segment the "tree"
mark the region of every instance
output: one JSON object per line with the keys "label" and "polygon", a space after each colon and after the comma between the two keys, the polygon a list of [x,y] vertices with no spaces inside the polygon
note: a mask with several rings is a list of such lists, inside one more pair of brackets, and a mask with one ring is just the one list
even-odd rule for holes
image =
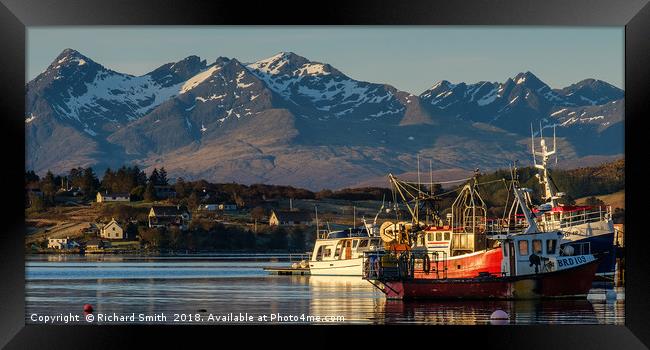
{"label": "tree", "polygon": [[89,168],[84,169],[83,178],[81,189],[83,192],[86,199],[90,199],[96,196],[99,186],[99,181],[94,172],[92,167],[87,167]]}
{"label": "tree", "polygon": [[138,226],[135,224],[131,222],[129,222],[126,227],[125,232],[126,238],[129,239],[136,239],[138,236]]}
{"label": "tree", "polygon": [[144,195],[146,188],[146,186],[140,185],[131,190],[130,193],[131,199],[134,201],[138,201],[144,199]]}
{"label": "tree", "polygon": [[48,170],[45,176],[42,180],[40,186],[42,192],[44,196],[44,200],[46,204],[52,204],[54,201],[54,197],[56,193],[56,189],[55,178],[52,172]]}
{"label": "tree", "polygon": [[586,205],[593,206],[601,206],[606,204],[601,200],[598,198],[594,196],[590,196],[592,197],[587,198],[585,202]]}
{"label": "tree", "polygon": [[114,174],[110,168],[107,168],[104,173],[101,183],[101,187],[103,190],[113,192],[112,183],[113,185],[114,179]]}
{"label": "tree", "polygon": [[154,168],[148,180],[148,184],[157,185],[159,185],[158,184],[160,180],[160,176],[158,171],[157,168]]}
{"label": "tree", "polygon": [[156,201],[157,200],[153,183],[151,181],[147,183],[143,196],[145,201],[150,202]]}
{"label": "tree", "polygon": [[147,181],[147,177],[145,172],[142,169],[141,171],[137,165],[133,167],[133,171],[135,176],[135,185],[138,186],[146,186]]}
{"label": "tree", "polygon": [[39,176],[32,170],[25,172],[25,185],[36,182],[39,182],[40,180]]}
{"label": "tree", "polygon": [[158,185],[163,186],[169,185],[168,184],[167,173],[164,167],[162,167],[159,172],[159,174]]}

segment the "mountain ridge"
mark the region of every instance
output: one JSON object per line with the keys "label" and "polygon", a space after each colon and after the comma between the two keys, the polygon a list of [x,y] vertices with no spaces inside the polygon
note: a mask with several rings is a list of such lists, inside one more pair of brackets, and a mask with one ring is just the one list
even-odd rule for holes
{"label": "mountain ridge", "polygon": [[[292,52],[282,52],[254,63],[243,63],[235,58],[219,57],[212,63],[193,55],[176,62],[166,63],[143,75],[135,76],[112,71],[73,49],[65,49],[47,69],[27,84],[27,113],[25,117],[27,144],[27,168],[40,172],[48,170],[65,171],[73,166],[113,167],[125,163],[138,163],[146,167],[165,166],[172,176],[202,176],[231,180],[244,176],[254,182],[274,181],[297,185],[308,184],[314,188],[351,185],[388,172],[412,172],[415,155],[428,156],[439,169],[472,169],[477,166],[485,168],[514,157],[526,157],[531,125],[557,128],[558,144],[565,159],[622,154],[623,91],[603,81],[589,78],[560,89],[552,89],[530,71],[519,73],[503,82],[453,83],[443,80],[416,96],[389,85],[355,80],[328,64],[309,60]],[[337,170],[334,175],[328,170],[328,165]]]}

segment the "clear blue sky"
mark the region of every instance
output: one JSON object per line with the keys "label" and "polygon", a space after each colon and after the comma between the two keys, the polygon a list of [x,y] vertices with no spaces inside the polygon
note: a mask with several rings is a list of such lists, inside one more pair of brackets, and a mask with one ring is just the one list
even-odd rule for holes
{"label": "clear blue sky", "polygon": [[387,83],[407,92],[419,94],[437,81],[445,79],[454,82],[503,81],[519,72],[530,70],[553,88],[560,88],[586,78],[600,79],[622,88],[624,76],[624,27],[437,27],[433,26],[383,27],[364,26],[354,27],[151,27],[96,27],[29,27],[27,33],[27,79],[31,80],[46,68],[64,48],[73,48],[101,64],[114,70],[135,75],[142,75],[165,63],[177,61],[190,55],[196,55],[211,62],[219,56],[236,58],[243,62],[251,62],[271,56],[281,51],[292,51],[314,61],[329,63],[353,78],[378,83]]}

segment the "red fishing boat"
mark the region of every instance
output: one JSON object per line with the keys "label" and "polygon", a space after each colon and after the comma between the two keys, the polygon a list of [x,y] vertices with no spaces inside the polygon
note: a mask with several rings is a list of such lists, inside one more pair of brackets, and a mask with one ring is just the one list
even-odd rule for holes
{"label": "red fishing boat", "polygon": [[527,189],[515,188],[515,194],[529,227],[522,233],[496,235],[491,238],[500,242],[501,259],[498,273],[484,271],[470,278],[449,278],[449,261],[444,252],[413,250],[374,252],[366,255],[367,263],[364,264],[364,277],[385,293],[388,298],[405,299],[432,298],[438,299],[475,298],[518,299],[568,297],[586,297],[591,287],[599,262],[592,254],[574,255],[571,245],[560,248],[563,235],[561,231],[539,232],[533,216],[525,204],[523,197]]}
{"label": "red fishing boat", "polygon": [[[477,177],[473,178],[463,186],[450,208],[445,221],[441,218],[437,210],[432,210],[436,195],[423,193],[418,185],[400,180],[389,173],[389,178],[394,190],[401,198],[411,217],[411,222],[384,222],[379,229],[380,236],[385,243],[389,252],[393,243],[404,244],[414,251],[423,252],[445,257],[441,272],[448,278],[470,278],[485,274],[499,274],[501,270],[502,251],[499,246],[499,242],[491,239],[487,234],[487,208],[478,191]],[[435,278],[435,276],[424,272],[432,269],[436,270],[435,265],[415,272],[417,278]],[[426,216],[428,224],[419,222],[421,216]],[[421,224],[413,225],[414,221]]]}

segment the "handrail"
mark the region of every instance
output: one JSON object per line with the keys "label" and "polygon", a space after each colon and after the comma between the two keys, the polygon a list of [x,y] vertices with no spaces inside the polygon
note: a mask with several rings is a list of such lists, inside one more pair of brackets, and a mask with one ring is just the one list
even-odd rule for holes
{"label": "handrail", "polygon": [[[611,206],[606,206],[603,210],[603,206],[598,206],[597,209],[583,210],[567,212],[546,212],[540,215],[541,221],[539,223],[544,230],[559,230],[574,226],[608,220],[611,220],[612,216]],[[520,220],[516,218],[500,219],[488,220],[486,224],[486,232],[490,234],[505,233],[514,233],[524,230],[527,226],[524,220]],[[555,215],[561,215],[557,219]]]}
{"label": "handrail", "polygon": [[[398,253],[387,251],[375,251],[373,252],[364,252],[363,259],[363,278],[370,280],[378,280],[382,281],[400,279],[410,279],[415,277],[415,272],[419,273],[428,274],[435,273],[435,279],[447,279],[447,256],[445,252],[418,252],[406,251]],[[420,260],[423,265],[428,259],[429,263],[429,268],[427,272],[423,266],[416,270],[416,260]]]}

